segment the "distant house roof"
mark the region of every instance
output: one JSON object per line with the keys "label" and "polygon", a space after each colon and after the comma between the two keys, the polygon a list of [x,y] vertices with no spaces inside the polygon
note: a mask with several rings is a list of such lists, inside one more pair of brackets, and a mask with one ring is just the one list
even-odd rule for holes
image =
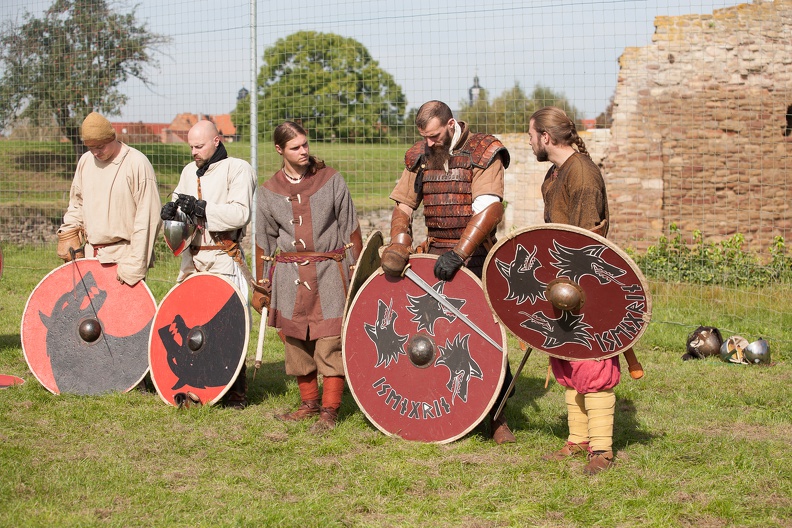
{"label": "distant house roof", "polygon": [[212,116],[212,119],[215,124],[220,132],[223,136],[236,136],[236,129],[233,123],[229,114],[223,114],[221,115],[216,115]]}
{"label": "distant house roof", "polygon": [[180,113],[169,123],[118,122],[111,123],[119,139],[127,143],[145,143],[150,142],[173,143],[186,143],[189,130],[197,123],[202,120],[208,120],[214,123],[223,138],[227,141],[234,141],[236,134],[236,129],[229,114],[214,115],[186,113]]}
{"label": "distant house roof", "polygon": [[187,142],[187,135],[190,129],[194,125],[201,120],[208,120],[214,123],[223,137],[227,139],[233,139],[236,134],[236,129],[229,114],[212,115],[204,114],[182,113],[176,116],[169,126],[169,132],[183,142]]}
{"label": "distant house roof", "polygon": [[126,143],[140,143],[163,142],[163,133],[170,125],[166,123],[121,122],[113,122],[111,124],[115,131],[118,139]]}

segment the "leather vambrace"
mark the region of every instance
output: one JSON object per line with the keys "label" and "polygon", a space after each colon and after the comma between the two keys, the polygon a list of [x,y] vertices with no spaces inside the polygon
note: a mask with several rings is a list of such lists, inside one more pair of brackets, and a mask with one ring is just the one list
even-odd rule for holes
{"label": "leather vambrace", "polygon": [[391,244],[401,244],[412,248],[412,232],[411,217],[397,205],[392,213],[390,237]]}
{"label": "leather vambrace", "polygon": [[57,235],[58,242],[57,245],[57,254],[64,262],[68,262],[72,260],[72,254],[76,258],[85,258],[85,247],[86,239],[84,231],[82,227],[76,227],[68,230],[58,230]]}
{"label": "leather vambrace", "polygon": [[411,220],[411,216],[401,209],[397,205],[392,214],[391,227],[391,242],[383,251],[381,257],[381,265],[386,274],[393,276],[400,276],[404,271],[408,262],[409,256],[412,252]]}
{"label": "leather vambrace", "polygon": [[490,235],[500,222],[503,216],[503,207],[502,202],[497,202],[490,205],[482,211],[472,216],[453,251],[464,259],[469,258],[473,253]]}

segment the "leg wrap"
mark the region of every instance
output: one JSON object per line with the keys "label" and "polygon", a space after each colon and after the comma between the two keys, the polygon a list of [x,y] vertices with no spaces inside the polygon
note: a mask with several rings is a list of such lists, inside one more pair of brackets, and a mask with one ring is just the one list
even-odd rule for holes
{"label": "leg wrap", "polygon": [[322,408],[338,409],[340,407],[344,388],[345,377],[340,376],[324,376],[323,381]]}
{"label": "leg wrap", "polygon": [[301,400],[304,402],[319,399],[319,391],[316,370],[312,373],[304,376],[297,376],[298,387],[300,392]]}
{"label": "leg wrap", "polygon": [[567,388],[565,392],[565,396],[568,412],[568,421],[569,433],[568,442],[579,444],[589,441],[589,417],[587,416],[584,404],[584,396],[573,389]]}
{"label": "leg wrap", "polygon": [[585,394],[585,406],[588,416],[588,432],[590,439],[591,451],[612,451],[612,442],[615,407],[615,395],[614,390],[610,389],[604,391]]}

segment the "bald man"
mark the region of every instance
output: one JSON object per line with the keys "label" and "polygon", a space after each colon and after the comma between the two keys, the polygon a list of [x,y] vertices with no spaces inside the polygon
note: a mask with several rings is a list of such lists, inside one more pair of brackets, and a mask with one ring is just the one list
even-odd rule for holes
{"label": "bald man", "polygon": [[[188,250],[182,253],[182,260],[177,282],[181,282],[190,275],[197,272],[208,272],[225,276],[236,285],[247,301],[248,287],[240,266],[232,255],[244,262],[244,256],[239,244],[251,219],[251,208],[254,190],[257,184],[255,174],[250,164],[241,159],[229,157],[216,127],[211,121],[203,120],[195,124],[188,133],[188,141],[193,161],[184,168],[173,194],[173,201],[162,206],[161,215],[162,220],[171,220],[175,218],[177,207],[194,219],[199,226]],[[226,395],[225,404],[235,408],[244,408],[247,404],[244,365],[239,377]]]}

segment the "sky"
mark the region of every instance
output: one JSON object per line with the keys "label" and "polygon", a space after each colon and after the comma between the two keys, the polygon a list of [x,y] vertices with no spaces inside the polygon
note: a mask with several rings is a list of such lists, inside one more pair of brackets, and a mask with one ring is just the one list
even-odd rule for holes
{"label": "sky", "polygon": [[[111,118],[116,121],[170,122],[179,112],[220,114],[232,111],[240,88],[251,89],[252,69],[257,73],[264,49],[296,31],[331,32],[360,41],[379,64],[401,87],[411,109],[430,99],[444,100],[455,110],[466,100],[475,75],[492,99],[517,83],[528,93],[538,84],[562,93],[588,118],[594,118],[605,109],[615,89],[618,75],[618,59],[627,46],[647,46],[652,40],[656,15],[709,14],[718,9],[744,3],[731,0],[671,0],[667,1],[579,0],[492,0],[488,3],[473,0],[441,1],[329,0],[257,1],[256,66],[251,68],[250,2],[246,0],[215,2],[208,0],[137,0],[136,15],[153,32],[171,37],[171,42],[158,51],[159,69],[148,70],[153,86],[148,87],[133,78],[121,90],[130,98],[121,115]],[[50,0],[0,0],[0,21],[19,21],[24,10],[40,17]],[[111,4],[128,13],[135,4],[124,1]]]}

